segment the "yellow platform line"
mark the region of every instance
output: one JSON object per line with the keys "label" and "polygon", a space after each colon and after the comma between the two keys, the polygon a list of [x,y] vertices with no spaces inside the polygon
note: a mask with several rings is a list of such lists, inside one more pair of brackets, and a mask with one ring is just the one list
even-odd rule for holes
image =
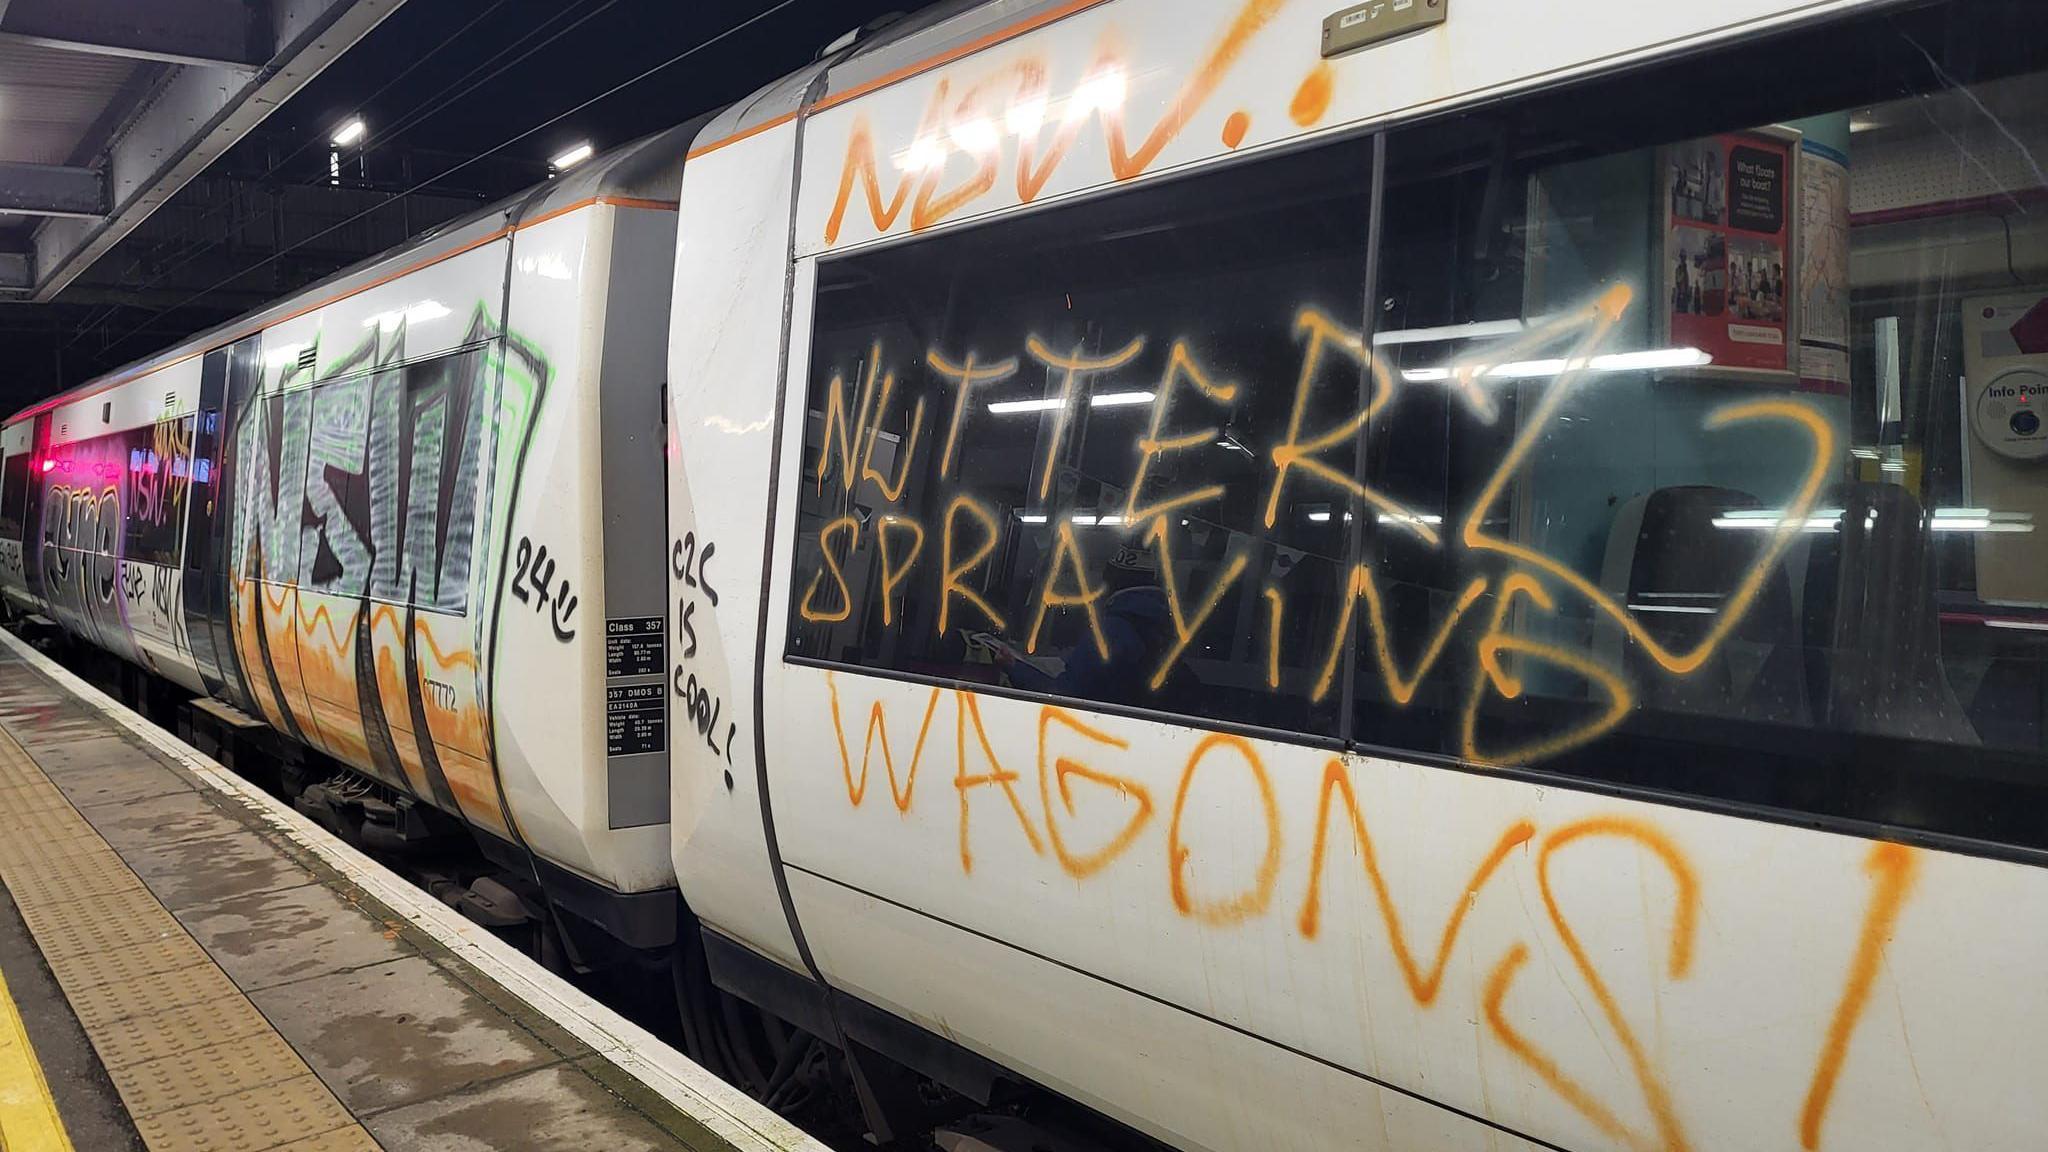
{"label": "yellow platform line", "polygon": [[72,1152],[72,1146],[18,1010],[6,984],[4,975],[0,975],[0,1152]]}

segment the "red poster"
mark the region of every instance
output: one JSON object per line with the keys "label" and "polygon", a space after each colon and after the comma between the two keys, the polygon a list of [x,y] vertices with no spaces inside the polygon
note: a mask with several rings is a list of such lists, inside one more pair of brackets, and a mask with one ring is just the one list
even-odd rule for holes
{"label": "red poster", "polygon": [[1715,367],[1756,371],[1790,371],[1793,340],[1788,303],[1793,297],[1789,283],[1791,142],[1759,133],[1729,133],[1666,148],[1666,201],[1665,297],[1670,345],[1704,351]]}

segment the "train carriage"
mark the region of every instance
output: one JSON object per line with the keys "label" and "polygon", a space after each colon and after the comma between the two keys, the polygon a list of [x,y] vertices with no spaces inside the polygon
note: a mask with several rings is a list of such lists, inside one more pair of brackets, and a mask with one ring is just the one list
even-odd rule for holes
{"label": "train carriage", "polygon": [[[1120,2],[947,8],[764,93],[706,131],[685,172],[671,360],[670,539],[730,572],[768,574],[765,598],[701,595],[676,568],[676,670],[722,730],[676,746],[677,874],[731,969],[791,968],[854,1001],[840,1027],[968,1086],[982,1063],[1019,1072],[1176,1146],[1210,1148],[2030,1147],[2038,1138],[2040,892],[2039,474],[1985,473],[1980,437],[1956,435],[1960,310],[2001,292],[2000,340],[2044,278],[2036,210],[2044,40],[2035,11],[2011,5]],[[888,1034],[899,1018],[960,1048],[950,1062]]]}
{"label": "train carriage", "polygon": [[2048,233],[2048,33],[2022,0],[1748,0],[1697,6],[1487,0],[1002,0],[941,4],[850,38],[748,98],[250,319],[14,418],[0,432],[0,590],[81,637],[236,706],[392,789],[453,815],[595,940],[672,962],[690,1054],[779,1103],[802,1048],[758,1048],[785,1020],[844,1053],[875,1135],[915,1133],[921,1111],[889,1086],[906,1069],[983,1104],[1047,1089],[1145,1137],[1185,1149],[2035,1148],[2048,1007],[2030,980],[2048,940],[2043,779],[2048,628]]}
{"label": "train carriage", "polygon": [[214,696],[312,749],[444,814],[546,884],[574,914],[635,945],[673,940],[674,906],[667,850],[667,758],[608,745],[605,702],[618,680],[605,665],[606,620],[658,616],[665,596],[662,540],[639,529],[636,514],[661,481],[660,390],[681,128],[620,151],[517,200],[486,209],[254,315],[24,412],[8,423],[4,443],[7,556],[0,583],[9,601],[194,692]]}

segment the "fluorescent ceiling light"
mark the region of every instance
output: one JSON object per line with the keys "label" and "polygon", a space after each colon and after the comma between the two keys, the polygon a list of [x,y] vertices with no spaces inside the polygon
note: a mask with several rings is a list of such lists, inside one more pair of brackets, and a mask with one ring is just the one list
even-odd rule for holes
{"label": "fluorescent ceiling light", "polygon": [[550,163],[556,170],[565,170],[593,156],[593,147],[589,142],[583,142],[557,156]]}
{"label": "fluorescent ceiling light", "polygon": [[1711,522],[1714,527],[1726,529],[1774,530],[1784,526],[1793,526],[1807,532],[1833,531],[1842,519],[1844,509],[1818,509],[1806,518],[1803,524],[1787,520],[1784,512],[1779,510],[1732,510],[1721,516],[1713,518]]}
{"label": "fluorescent ceiling light", "polygon": [[1635,371],[1705,366],[1712,363],[1712,356],[1696,348],[1680,347],[1601,355],[1584,361],[1554,358],[1509,362],[1490,366],[1472,362],[1457,365],[1402,369],[1402,379],[1412,383],[1438,382],[1450,380],[1454,371],[1467,371],[1490,379],[1525,379],[1557,376],[1569,370],[1586,369],[1597,372]]}
{"label": "fluorescent ceiling light", "polygon": [[1523,320],[1515,319],[1453,325],[1381,331],[1374,334],[1373,343],[1377,345],[1392,345],[1492,337],[1516,334],[1524,330]]}
{"label": "fluorescent ceiling light", "polygon": [[1155,393],[1150,391],[1095,394],[1091,399],[1091,405],[1095,407],[1116,407],[1149,404],[1155,397]]}
{"label": "fluorescent ceiling light", "polygon": [[[1034,399],[991,402],[987,407],[991,414],[1010,414],[1054,410],[1061,406],[1060,396]],[[1116,407],[1148,404],[1154,399],[1156,393],[1149,391],[1136,392],[1104,393],[1091,396],[1090,404],[1094,407]]]}
{"label": "fluorescent ceiling light", "polygon": [[346,147],[360,140],[366,134],[366,123],[359,117],[351,119],[336,129],[331,136],[331,143],[337,147]]}

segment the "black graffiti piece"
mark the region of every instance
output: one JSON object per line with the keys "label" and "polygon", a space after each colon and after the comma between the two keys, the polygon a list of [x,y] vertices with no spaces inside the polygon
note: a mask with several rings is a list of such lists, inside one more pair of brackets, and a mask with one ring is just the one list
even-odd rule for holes
{"label": "black graffiti piece", "polygon": [[173,581],[179,577],[175,570],[165,567],[156,567],[151,569],[151,595],[154,606],[159,613],[167,617],[174,615],[174,596],[176,586]]}
{"label": "black graffiti piece", "polygon": [[704,541],[700,557],[694,532],[689,532],[672,547],[672,571],[691,588],[701,588],[712,606],[718,606],[719,597],[708,576],[708,565],[716,550],[715,542]]}
{"label": "black graffiti piece", "polygon": [[[718,731],[723,712],[723,702],[679,663],[673,671],[672,686],[675,695],[685,701],[687,714],[712,754],[732,762],[731,747],[738,728],[736,722],[726,721],[722,748],[718,739]],[[688,587],[700,591],[714,609],[719,603],[719,596],[711,581],[708,569],[716,550],[716,543],[705,539],[699,549],[699,540],[692,530],[673,543],[671,553],[671,572]],[[693,596],[686,594],[677,601],[680,638],[684,646],[679,659],[686,661],[696,659],[700,646],[693,620],[697,604]]]}
{"label": "black graffiti piece", "polygon": [[516,549],[516,568],[510,587],[512,594],[523,603],[533,603],[536,613],[549,613],[551,626],[558,641],[566,643],[574,639],[577,633],[570,625],[579,601],[566,577],[555,583],[556,564],[544,544],[536,547],[529,537],[521,536]]}
{"label": "black graffiti piece", "polygon": [[676,695],[685,701],[687,716],[714,755],[722,755],[728,763],[732,763],[731,746],[736,730],[736,723],[725,724],[724,747],[720,746],[716,736],[722,712],[722,700],[700,684],[695,676],[678,667],[673,674],[672,687]]}

